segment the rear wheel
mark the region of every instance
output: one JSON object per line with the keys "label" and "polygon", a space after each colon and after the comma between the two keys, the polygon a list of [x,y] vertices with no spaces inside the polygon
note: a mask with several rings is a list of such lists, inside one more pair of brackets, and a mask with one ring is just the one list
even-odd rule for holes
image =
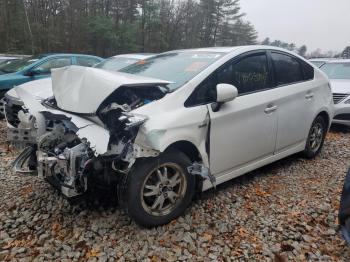
{"label": "rear wheel", "polygon": [[317,156],[320,152],[323,146],[327,131],[327,125],[325,119],[321,116],[317,116],[315,120],[314,120],[310,129],[305,148],[303,152],[303,155],[308,158],[313,158]]}
{"label": "rear wheel", "polygon": [[136,163],[133,169],[130,173],[127,185],[127,202],[126,204],[129,215],[139,224],[146,227],[158,226],[168,223],[182,214],[190,203],[193,197],[195,190],[195,177],[187,172],[187,168],[191,163],[187,156],[181,152],[176,150],[172,150],[163,153],[159,156],[155,158],[148,158],[140,160]]}

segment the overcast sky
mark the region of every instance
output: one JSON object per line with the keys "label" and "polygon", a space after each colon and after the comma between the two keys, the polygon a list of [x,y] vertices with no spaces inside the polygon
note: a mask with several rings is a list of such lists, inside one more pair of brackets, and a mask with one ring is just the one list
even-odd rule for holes
{"label": "overcast sky", "polygon": [[246,13],[246,19],[250,21],[255,27],[259,34],[259,40],[262,40],[269,36],[271,40],[279,40],[290,43],[293,42],[298,45],[306,44],[309,52],[319,48],[323,51],[342,51],[344,47],[350,45],[350,0],[240,0],[242,11]]}

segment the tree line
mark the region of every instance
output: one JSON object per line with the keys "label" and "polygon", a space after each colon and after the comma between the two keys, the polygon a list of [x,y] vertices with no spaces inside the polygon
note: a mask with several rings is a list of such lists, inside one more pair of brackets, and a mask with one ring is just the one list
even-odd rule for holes
{"label": "tree line", "polygon": [[260,43],[264,45],[269,45],[278,47],[286,49],[290,51],[292,51],[299,54],[300,55],[305,57],[308,49],[306,45],[303,45],[299,47],[295,44],[293,43],[289,43],[279,40],[269,40],[271,39],[267,37]]}
{"label": "tree line", "polygon": [[73,52],[94,54],[105,57],[121,53],[134,52],[160,52],[174,49],[213,46],[228,46],[252,44],[257,44],[257,33],[253,25],[244,18],[245,14],[241,12],[239,0],[96,0],[0,0],[0,52],[13,53]]}

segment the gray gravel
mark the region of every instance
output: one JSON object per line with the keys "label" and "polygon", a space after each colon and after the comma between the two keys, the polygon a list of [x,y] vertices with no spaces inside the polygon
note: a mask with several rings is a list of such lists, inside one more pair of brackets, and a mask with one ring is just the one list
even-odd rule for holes
{"label": "gray gravel", "polygon": [[149,261],[238,261],[303,261],[307,260],[338,261],[350,261],[350,249],[341,238],[337,224],[337,212],[342,184],[346,170],[350,163],[350,133],[334,131],[328,135],[323,153],[315,160],[305,160],[296,155],[253,172],[221,186],[215,191],[205,192],[200,199],[196,200],[182,217],[165,226],[149,230],[141,228],[133,222],[120,210],[112,204],[107,205],[105,200],[86,200],[79,204],[70,204],[47,184],[34,177],[28,177],[12,174],[10,164],[15,155],[2,144],[0,167],[0,260],[37,261],[82,261],[88,259],[92,261],[136,260]]}

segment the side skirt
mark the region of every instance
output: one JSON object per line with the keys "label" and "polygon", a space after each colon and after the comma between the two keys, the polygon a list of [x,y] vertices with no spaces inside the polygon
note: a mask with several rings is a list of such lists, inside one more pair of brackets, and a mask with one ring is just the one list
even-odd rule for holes
{"label": "side skirt", "polygon": [[[246,165],[233,170],[231,170],[227,172],[215,175],[216,179],[216,185],[218,185],[225,182],[242,175],[254,170],[271,163],[284,158],[290,155],[303,151],[305,147],[305,141],[302,141],[302,142],[295,146],[296,147],[291,148],[279,153],[280,154],[269,156],[267,157]],[[209,180],[205,180],[203,184],[202,191],[205,191],[212,188],[213,187]]]}

